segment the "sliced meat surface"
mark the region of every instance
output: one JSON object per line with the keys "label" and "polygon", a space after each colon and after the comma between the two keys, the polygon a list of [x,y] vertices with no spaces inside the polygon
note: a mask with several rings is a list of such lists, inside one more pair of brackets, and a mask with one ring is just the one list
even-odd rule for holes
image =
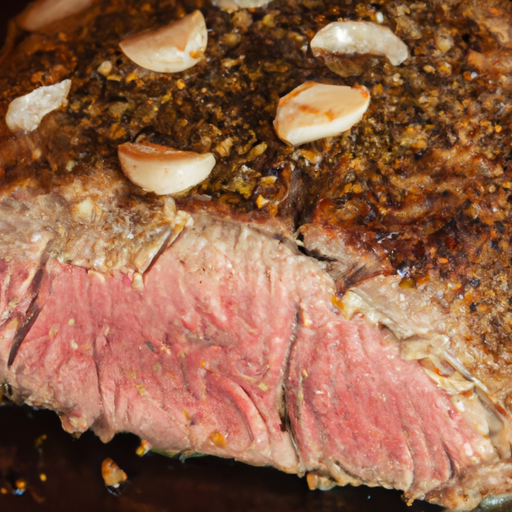
{"label": "sliced meat surface", "polygon": [[417,361],[404,361],[400,356],[397,344],[386,339],[380,332],[370,328],[363,322],[348,322],[341,318],[331,318],[322,325],[315,319],[312,331],[304,330],[299,337],[292,353],[290,379],[288,386],[292,424],[306,468],[324,468],[334,476],[339,471],[341,484],[347,478],[344,473],[370,484],[405,489],[414,497],[421,496],[425,491],[442,484],[461,469],[497,457],[490,443],[465,421],[448,398],[424,372]]}
{"label": "sliced meat surface", "polygon": [[231,457],[253,464],[269,464],[289,472],[321,474],[339,483],[356,482],[402,489],[415,498],[442,485],[463,469],[498,457],[486,436],[482,436],[450,402],[449,395],[427,376],[419,362],[402,360],[397,342],[363,321],[348,321],[336,305],[334,281],[314,259],[302,255],[291,245],[240,222],[213,218],[208,214],[194,214],[194,227],[187,228],[145,274],[142,285],[121,272],[110,276],[50,259],[46,263],[35,303],[40,313],[9,362],[15,331],[3,328],[0,347],[1,375],[23,402],[57,410],[67,431],[80,432],[92,427],[106,442],[117,432],[130,431],[147,440],[153,447],[172,453],[199,452]]}

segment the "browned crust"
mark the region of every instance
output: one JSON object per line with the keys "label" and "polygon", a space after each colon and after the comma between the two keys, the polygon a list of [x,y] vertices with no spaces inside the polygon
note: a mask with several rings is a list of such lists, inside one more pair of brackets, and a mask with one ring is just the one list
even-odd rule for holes
{"label": "browned crust", "polygon": [[21,33],[17,25],[15,20],[10,20],[7,27],[7,33],[5,43],[3,47],[0,51],[0,66],[4,61],[13,51],[17,41]]}

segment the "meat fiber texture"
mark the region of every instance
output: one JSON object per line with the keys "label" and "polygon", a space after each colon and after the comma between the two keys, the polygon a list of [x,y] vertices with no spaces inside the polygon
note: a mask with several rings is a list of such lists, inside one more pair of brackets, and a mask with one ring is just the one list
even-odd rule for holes
{"label": "meat fiber texture", "polygon": [[[305,475],[311,488],[366,484],[403,490],[406,500],[425,499],[452,509],[469,510],[486,499],[512,492],[512,369],[511,172],[510,166],[512,15],[509,3],[489,1],[358,2],[276,0],[265,7],[224,11],[206,2],[107,0],[92,2],[83,12],[26,33],[13,22],[0,77],[0,380],[4,393],[17,401],[57,411],[69,433],[93,430],[106,442],[118,432],[133,432],[158,450],[173,454],[206,453]],[[273,126],[278,99],[308,80],[341,85],[365,85],[372,98],[363,120],[343,134],[293,148],[277,138]],[[125,178],[117,157],[117,147],[124,142],[148,142],[187,151],[212,152],[218,163],[207,180],[173,198],[145,192]],[[139,68],[119,50],[119,41],[136,33],[165,24],[199,8],[206,19],[209,41],[205,55],[191,70],[164,75]],[[340,19],[370,21],[387,26],[408,45],[410,57],[401,66],[392,66],[383,55],[342,55],[314,58],[308,42],[326,23]],[[11,132],[3,119],[12,100],[42,86],[70,79],[72,89],[60,108],[46,115],[33,133]]]}

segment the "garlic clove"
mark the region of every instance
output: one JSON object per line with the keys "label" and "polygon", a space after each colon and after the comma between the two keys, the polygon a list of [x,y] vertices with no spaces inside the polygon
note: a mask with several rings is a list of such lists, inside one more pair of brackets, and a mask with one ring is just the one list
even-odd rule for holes
{"label": "garlic clove", "polygon": [[159,195],[178,194],[198,184],[209,176],[216,163],[215,157],[211,153],[201,154],[185,151],[181,151],[166,147],[153,144],[125,143],[118,147],[118,153],[122,169],[126,176],[135,184],[147,191],[153,192]]}
{"label": "garlic clove", "polygon": [[353,88],[346,86],[329,85],[308,81],[295,89],[279,100],[274,126],[277,134],[282,140],[294,146],[332,136],[337,135],[349,129],[361,120],[370,103],[370,94],[364,86],[357,86]]}
{"label": "garlic clove", "polygon": [[50,86],[45,86],[35,89],[30,93],[15,99],[9,105],[5,120],[7,125],[12,132],[18,131],[31,132],[37,129],[44,116],[62,106],[67,104],[67,97],[69,93],[72,81],[68,79]]}
{"label": "garlic clove", "polygon": [[31,32],[36,31],[56,21],[81,12],[91,6],[96,0],[37,0],[31,4],[18,16],[17,21],[18,25],[23,29]]}
{"label": "garlic clove", "polygon": [[355,22],[332,22],[318,32],[313,38],[310,43],[313,54],[317,57],[325,53],[344,54],[370,54],[386,56],[392,65],[397,66],[407,59],[409,55],[408,49],[405,43],[388,28],[371,22],[359,21]]}
{"label": "garlic clove", "polygon": [[267,5],[273,0],[213,0],[213,4],[217,7],[224,10],[229,10],[233,11],[242,8],[248,8],[246,9],[262,7]]}
{"label": "garlic clove", "polygon": [[196,10],[192,13],[163,27],[143,32],[125,39],[119,44],[125,55],[138,65],[146,69],[157,72],[170,73],[183,71],[192,67],[200,60],[207,47],[207,31],[205,19],[200,11]]}

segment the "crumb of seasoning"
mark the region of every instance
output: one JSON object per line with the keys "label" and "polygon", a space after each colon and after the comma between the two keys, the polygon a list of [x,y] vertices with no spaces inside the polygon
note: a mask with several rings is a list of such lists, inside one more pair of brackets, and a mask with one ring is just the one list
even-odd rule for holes
{"label": "crumb of seasoning", "polygon": [[104,482],[107,487],[112,487],[116,488],[120,486],[119,485],[127,480],[127,474],[110,458],[106,458],[102,463],[101,469],[102,475]]}
{"label": "crumb of seasoning", "polygon": [[269,389],[267,384],[262,382],[262,383],[259,384],[258,387],[261,391],[265,392]]}
{"label": "crumb of seasoning", "polygon": [[148,453],[151,449],[152,447],[150,443],[145,440],[141,440],[141,442],[139,446],[136,450],[136,455],[140,456],[141,457]]}
{"label": "crumb of seasoning", "polygon": [[47,475],[45,473],[41,473],[39,476],[39,477],[42,482],[46,482],[47,480]]}
{"label": "crumb of seasoning", "polygon": [[143,275],[138,272],[135,272],[133,275],[132,286],[132,288],[138,290],[142,290],[144,287]]}
{"label": "crumb of seasoning", "polygon": [[138,79],[138,75],[137,74],[132,72],[125,78],[125,82],[128,83],[133,82],[131,81],[136,81]]}
{"label": "crumb of seasoning", "polygon": [[97,71],[104,76],[108,76],[111,72],[113,68],[112,63],[109,61],[103,61],[98,68]]}
{"label": "crumb of seasoning", "polygon": [[399,285],[401,288],[408,289],[412,289],[416,288],[416,282],[413,278],[409,278],[403,277],[399,284]]}
{"label": "crumb of seasoning", "polygon": [[338,296],[334,295],[331,298],[331,303],[339,309],[340,311],[345,312],[343,302]]}
{"label": "crumb of seasoning", "polygon": [[46,439],[47,439],[47,435],[45,433],[37,438],[35,442],[35,446],[36,448],[40,448],[43,444]]}
{"label": "crumb of seasoning", "polygon": [[22,478],[15,480],[16,493],[19,494],[23,494],[26,490],[28,486],[26,480]]}
{"label": "crumb of seasoning", "polygon": [[224,437],[222,433],[219,432],[215,432],[210,435],[211,442],[216,446],[220,448],[223,448],[227,446],[227,442],[225,437]]}
{"label": "crumb of seasoning", "polygon": [[256,204],[258,208],[262,208],[270,202],[269,200],[265,198],[260,194],[256,200]]}

